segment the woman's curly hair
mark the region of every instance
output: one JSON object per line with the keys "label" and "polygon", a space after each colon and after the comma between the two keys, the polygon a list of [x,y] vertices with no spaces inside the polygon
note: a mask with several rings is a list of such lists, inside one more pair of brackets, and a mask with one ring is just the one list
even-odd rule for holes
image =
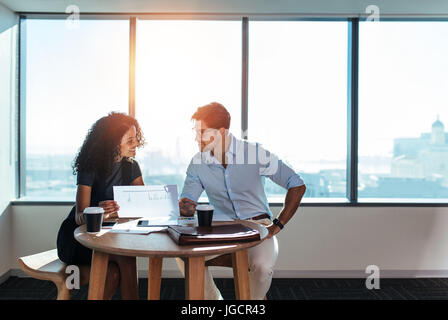
{"label": "woman's curly hair", "polygon": [[80,172],[90,172],[95,171],[99,173],[101,177],[106,177],[110,171],[115,160],[120,155],[120,146],[122,138],[127,131],[134,125],[136,129],[136,137],[138,144],[138,149],[146,143],[141,129],[136,119],[123,113],[111,112],[108,115],[97,120],[89,130],[83,144],[73,162],[72,166],[74,175]]}

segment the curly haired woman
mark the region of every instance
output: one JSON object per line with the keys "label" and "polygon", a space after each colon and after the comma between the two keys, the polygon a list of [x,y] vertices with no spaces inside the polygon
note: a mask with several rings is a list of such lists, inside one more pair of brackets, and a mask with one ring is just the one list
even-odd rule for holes
{"label": "curly haired woman", "polygon": [[[87,283],[93,251],[83,246],[74,239],[74,230],[80,225],[85,224],[83,212],[86,207],[94,207],[98,206],[104,208],[104,219],[113,219],[118,217],[119,205],[113,200],[113,186],[124,185],[144,185],[139,164],[132,158],[136,156],[136,148],[144,145],[145,141],[140,127],[136,119],[122,113],[111,112],[108,116],[103,117],[94,123],[90,129],[78,154],[73,162],[73,174],[77,174],[77,185],[76,204],[60,227],[57,240],[58,255],[60,260],[70,265],[77,265],[81,272],[81,283]],[[123,261],[120,257],[111,255],[108,266],[104,298],[111,299],[120,282],[120,269]]]}

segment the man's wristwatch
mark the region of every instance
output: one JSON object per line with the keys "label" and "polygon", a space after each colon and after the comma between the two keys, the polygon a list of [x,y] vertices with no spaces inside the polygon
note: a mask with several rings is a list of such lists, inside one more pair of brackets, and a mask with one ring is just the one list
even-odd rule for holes
{"label": "man's wristwatch", "polygon": [[272,223],[277,226],[281,229],[285,228],[284,227],[284,225],[276,218],[275,218]]}

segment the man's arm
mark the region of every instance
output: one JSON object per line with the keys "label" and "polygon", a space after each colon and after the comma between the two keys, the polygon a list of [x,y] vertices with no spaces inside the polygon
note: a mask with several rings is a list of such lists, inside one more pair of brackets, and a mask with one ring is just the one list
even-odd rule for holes
{"label": "man's arm", "polygon": [[[286,225],[293,216],[297,210],[303,196],[306,191],[306,186],[302,184],[301,186],[293,187],[288,190],[285,199],[285,203],[283,208],[277,217],[277,218],[282,225]],[[269,232],[268,239],[276,234],[281,230],[279,226],[273,224],[267,228]]]}
{"label": "man's arm", "polygon": [[[306,187],[302,179],[291,167],[286,164],[275,155],[260,147],[259,151],[260,167],[260,174],[269,178],[274,182],[288,190],[285,199],[284,207],[279,214],[277,218],[282,225],[287,224],[297,210],[302,198],[306,191]],[[270,238],[281,230],[279,226],[273,224],[268,227],[269,233]]]}
{"label": "man's arm", "polygon": [[197,202],[204,189],[204,188],[199,178],[194,169],[194,164],[190,163],[190,164],[187,170],[187,173],[182,192],[180,196],[179,204],[180,214],[182,216],[193,216],[196,210]]}

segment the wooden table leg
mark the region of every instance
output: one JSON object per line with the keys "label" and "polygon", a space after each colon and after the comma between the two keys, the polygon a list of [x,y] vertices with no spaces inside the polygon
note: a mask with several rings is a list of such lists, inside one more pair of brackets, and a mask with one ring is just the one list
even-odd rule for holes
{"label": "wooden table leg", "polygon": [[123,300],[139,300],[138,283],[137,268],[136,257],[120,256],[113,256],[114,259],[118,264],[120,271],[120,279],[121,295]]}
{"label": "wooden table leg", "polygon": [[185,262],[185,298],[189,300],[204,300],[204,283],[205,261],[205,256],[199,257],[188,257]]}
{"label": "wooden table leg", "polygon": [[148,282],[148,300],[159,300],[160,298],[161,278],[162,270],[163,258],[154,257],[150,257],[149,259]]}
{"label": "wooden table leg", "polygon": [[232,262],[234,278],[235,294],[237,300],[250,300],[250,285],[248,267],[248,254],[247,250],[239,250],[239,251],[232,253]]}
{"label": "wooden table leg", "polygon": [[108,267],[109,255],[105,253],[97,251],[93,251],[92,256],[91,270],[90,273],[89,285],[88,300],[103,300],[104,298],[105,283],[107,274]]}

